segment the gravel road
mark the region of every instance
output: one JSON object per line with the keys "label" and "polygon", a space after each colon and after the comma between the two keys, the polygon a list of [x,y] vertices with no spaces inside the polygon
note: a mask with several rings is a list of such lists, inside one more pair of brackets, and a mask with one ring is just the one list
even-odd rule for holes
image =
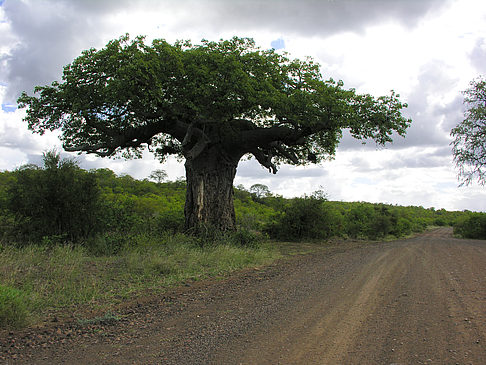
{"label": "gravel road", "polygon": [[0,363],[13,364],[312,364],[486,364],[486,241],[454,239],[449,228],[441,228],[410,239],[384,243],[363,244],[349,242],[311,254],[297,256],[265,268],[242,271],[226,279],[192,283],[174,290],[162,297],[145,299],[121,309],[121,319],[112,323],[89,324],[81,327],[74,324],[61,324],[22,333],[10,333],[0,339]]}

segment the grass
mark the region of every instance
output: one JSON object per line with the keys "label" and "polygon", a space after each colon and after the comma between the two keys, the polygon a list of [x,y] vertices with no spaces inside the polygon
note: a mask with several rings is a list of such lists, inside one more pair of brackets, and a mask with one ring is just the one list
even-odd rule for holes
{"label": "grass", "polygon": [[0,285],[0,328],[3,327],[7,328],[14,327],[20,327],[26,323],[28,313],[25,299],[24,298],[24,293],[17,289],[2,285]]}
{"label": "grass", "polygon": [[131,245],[115,255],[95,256],[82,246],[29,246],[21,248],[9,246],[0,246],[0,328],[17,328],[42,322],[50,316],[84,318],[86,312],[108,312],[121,302],[148,294],[162,292],[168,288],[186,281],[218,276],[247,267],[264,265],[278,258],[280,254],[269,246],[253,247],[243,247],[222,242],[218,244],[200,245],[193,238],[183,235],[167,236],[158,239],[143,236],[135,237]]}

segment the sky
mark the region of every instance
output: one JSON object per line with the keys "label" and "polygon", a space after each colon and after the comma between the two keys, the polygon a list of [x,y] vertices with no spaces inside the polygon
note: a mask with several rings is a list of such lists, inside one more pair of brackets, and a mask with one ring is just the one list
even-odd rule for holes
{"label": "sky", "polygon": [[[413,120],[406,137],[397,139],[384,148],[371,143],[364,145],[345,132],[333,160],[304,167],[282,166],[276,175],[271,174],[254,160],[240,162],[234,184],[241,184],[248,189],[254,184],[266,184],[274,194],[292,197],[323,189],[331,200],[377,202],[459,210],[486,211],[486,187],[475,184],[460,187],[452,159],[450,130],[464,119],[463,92],[473,79],[486,74],[486,0],[184,0],[0,0],[0,170],[12,170],[26,163],[41,163],[42,152],[54,148],[62,149],[56,133],[32,134],[22,120],[26,110],[17,109],[16,101],[22,90],[31,95],[35,86],[48,84],[62,77],[62,68],[88,48],[100,49],[109,41],[129,32],[130,36],[145,35],[148,42],[159,37],[171,42],[183,39],[198,44],[202,39],[215,40],[249,36],[263,49],[274,48],[295,58],[311,57],[320,64],[324,79],[342,80],[345,87],[376,96],[385,95],[394,89],[409,106],[402,114]],[[147,152],[140,160],[109,159],[86,155],[75,156],[85,169],[107,167],[119,174],[128,174],[138,179],[146,178],[155,169],[164,169],[172,181],[185,175],[183,164],[172,158],[162,165]]]}

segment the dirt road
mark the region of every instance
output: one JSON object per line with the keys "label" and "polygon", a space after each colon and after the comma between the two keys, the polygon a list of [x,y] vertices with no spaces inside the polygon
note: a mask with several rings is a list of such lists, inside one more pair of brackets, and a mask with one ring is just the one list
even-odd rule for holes
{"label": "dirt road", "polygon": [[450,229],[444,228],[407,240],[367,245],[346,244],[309,255],[300,256],[267,268],[242,272],[224,280],[192,284],[159,298],[125,308],[122,319],[112,324],[99,324],[81,328],[65,325],[40,332],[26,333],[22,336],[15,334],[3,341],[3,363],[58,364],[310,364],[486,364],[486,241],[452,239]]}

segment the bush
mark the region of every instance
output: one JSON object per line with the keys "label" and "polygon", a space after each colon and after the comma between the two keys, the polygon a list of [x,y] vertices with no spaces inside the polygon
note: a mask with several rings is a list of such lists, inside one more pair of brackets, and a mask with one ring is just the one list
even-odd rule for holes
{"label": "bush", "polygon": [[477,214],[472,214],[457,223],[454,227],[454,233],[461,236],[465,238],[478,239],[486,239],[486,214],[482,213],[475,213]]}
{"label": "bush", "polygon": [[31,165],[23,166],[13,173],[14,179],[9,185],[7,192],[6,205],[15,218],[15,233],[17,240],[25,243],[42,241],[43,237],[64,237],[66,241],[74,242],[91,236],[99,229],[99,189],[94,175],[80,169],[74,160],[61,159],[59,154],[53,151],[44,153],[44,168]]}
{"label": "bush", "polygon": [[323,200],[310,197],[292,199],[282,215],[276,218],[276,222],[270,225],[267,231],[273,238],[295,240],[308,239],[326,239],[334,235],[338,235],[343,224],[342,216],[337,211],[325,208]]}
{"label": "bush", "polygon": [[244,229],[240,229],[239,231],[233,232],[228,235],[229,240],[228,240],[230,244],[240,247],[245,247],[258,248],[261,244],[263,238],[255,232],[248,230]]}
{"label": "bush", "polygon": [[367,238],[370,236],[371,232],[370,222],[374,214],[374,211],[370,205],[364,204],[360,204],[351,208],[349,212],[346,215],[346,232],[349,237],[356,238]]}
{"label": "bush", "polygon": [[392,234],[396,237],[400,237],[406,235],[404,236],[411,234],[412,230],[412,224],[410,220],[406,218],[402,217],[399,217],[396,222],[394,227],[392,229],[391,234]]}
{"label": "bush", "polygon": [[105,232],[97,235],[97,236],[90,239],[85,243],[86,249],[87,247],[89,253],[95,256],[107,256],[114,255],[118,253],[125,247],[129,244],[131,237],[130,235],[119,233],[121,232]]}
{"label": "bush", "polygon": [[25,296],[22,291],[6,286],[0,284],[0,328],[17,328],[22,326],[27,322],[28,312]]}

